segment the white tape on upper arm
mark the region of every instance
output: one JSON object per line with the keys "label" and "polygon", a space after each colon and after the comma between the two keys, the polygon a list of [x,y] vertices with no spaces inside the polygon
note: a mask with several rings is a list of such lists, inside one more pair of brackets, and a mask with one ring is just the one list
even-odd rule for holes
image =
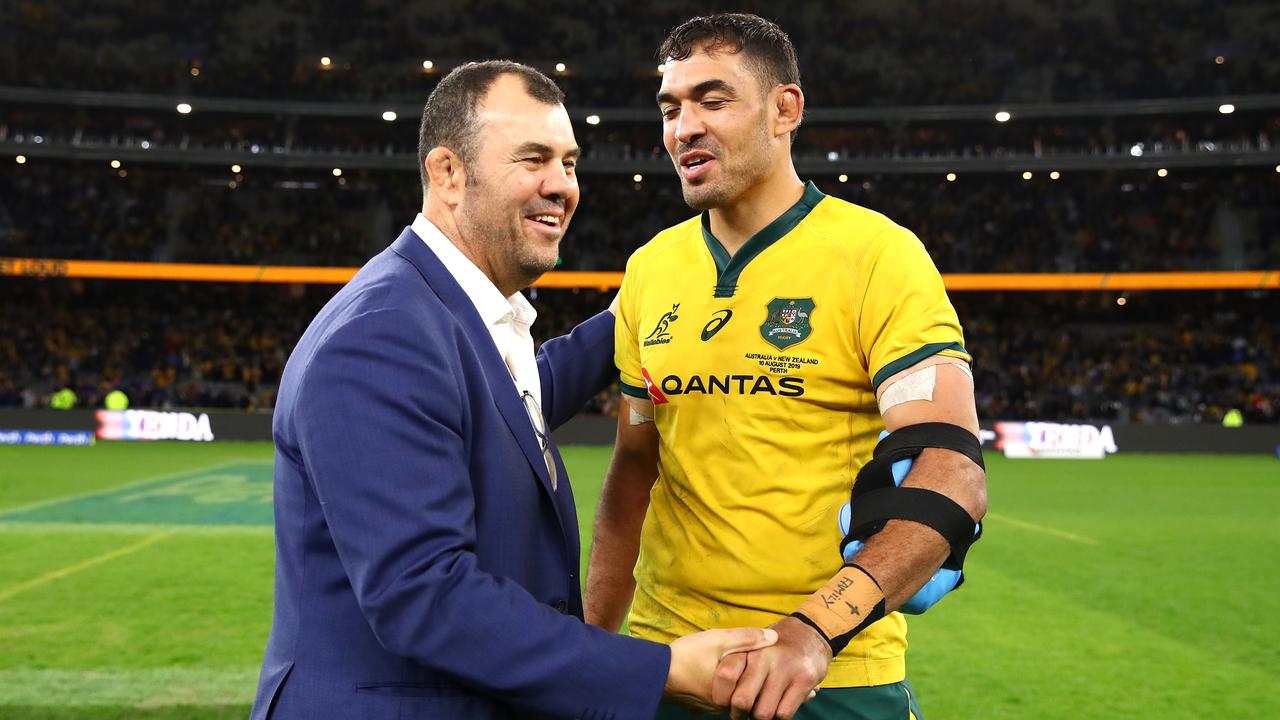
{"label": "white tape on upper arm", "polygon": [[907,402],[920,400],[931,401],[936,383],[936,364],[916,370],[897,380],[887,387],[878,399],[879,408],[882,415],[895,406]]}
{"label": "white tape on upper arm", "polygon": [[882,416],[891,408],[904,403],[914,401],[932,401],[937,382],[937,366],[945,364],[958,366],[968,377],[971,383],[973,379],[971,370],[966,363],[958,359],[944,356],[933,356],[922,361],[916,365],[892,376],[881,388],[877,398],[879,409]]}
{"label": "white tape on upper arm", "polygon": [[634,426],[654,422],[654,408],[652,400],[624,396],[625,402],[628,410],[629,424]]}

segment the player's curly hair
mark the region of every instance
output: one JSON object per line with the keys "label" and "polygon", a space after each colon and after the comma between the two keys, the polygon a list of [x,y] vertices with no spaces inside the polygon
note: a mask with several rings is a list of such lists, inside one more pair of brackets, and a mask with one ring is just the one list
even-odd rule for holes
{"label": "player's curly hair", "polygon": [[736,53],[741,52],[751,61],[760,79],[767,89],[777,84],[800,84],[800,76],[795,48],[787,34],[773,22],[753,14],[741,13],[721,13],[692,18],[671,31],[658,49],[657,58],[660,62],[686,60],[699,47]]}
{"label": "player's curly hair", "polygon": [[496,80],[503,75],[514,75],[522,79],[526,90],[531,97],[547,105],[562,104],[565,96],[563,92],[553,80],[530,66],[507,60],[491,60],[480,62],[468,62],[454,69],[440,81],[430,94],[425,104],[420,127],[418,161],[424,192],[430,183],[424,164],[428,153],[437,146],[447,147],[458,155],[464,164],[472,162],[478,150],[481,128],[478,121],[478,106]]}
{"label": "player's curly hair", "polygon": [[743,54],[766,93],[780,84],[801,84],[796,51],[788,35],[775,23],[759,16],[747,13],[719,13],[691,18],[672,30],[657,50],[657,59],[661,62],[686,60],[698,49]]}

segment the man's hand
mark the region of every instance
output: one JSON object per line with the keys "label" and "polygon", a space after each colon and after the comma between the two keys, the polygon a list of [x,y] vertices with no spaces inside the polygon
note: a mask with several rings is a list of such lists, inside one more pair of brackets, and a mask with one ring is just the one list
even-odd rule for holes
{"label": "man's hand", "polygon": [[734,628],[703,631],[679,638],[671,644],[671,663],[664,693],[665,697],[700,710],[712,712],[723,710],[728,703],[714,703],[712,699],[713,677],[719,682],[718,666],[726,656],[767,648],[778,641],[778,633],[771,629],[751,628]]}
{"label": "man's hand", "polygon": [[830,646],[817,632],[796,618],[787,616],[770,627],[778,632],[778,642],[773,646],[748,653],[726,656],[717,670],[712,692],[712,700],[718,706],[730,706],[733,720],[749,718],[756,720],[790,719],[803,703],[814,696],[817,687],[825,677],[832,658]]}

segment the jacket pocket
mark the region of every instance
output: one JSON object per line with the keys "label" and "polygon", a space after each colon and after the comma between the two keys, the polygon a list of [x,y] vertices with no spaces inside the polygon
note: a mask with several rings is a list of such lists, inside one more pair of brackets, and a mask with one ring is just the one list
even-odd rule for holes
{"label": "jacket pocket", "polygon": [[384,682],[363,682],[356,685],[357,693],[387,696],[406,697],[444,697],[464,695],[466,691],[456,685],[443,683]]}

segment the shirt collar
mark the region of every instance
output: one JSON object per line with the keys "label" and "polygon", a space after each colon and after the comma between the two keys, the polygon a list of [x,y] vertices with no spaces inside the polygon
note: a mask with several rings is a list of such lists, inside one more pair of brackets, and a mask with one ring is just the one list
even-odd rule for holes
{"label": "shirt collar", "polygon": [[429,220],[419,212],[412,224],[412,229],[438,258],[462,288],[475,307],[486,325],[491,326],[512,321],[527,328],[535,321],[537,313],[525,297],[518,292],[504,298],[490,279],[446,236]]}

